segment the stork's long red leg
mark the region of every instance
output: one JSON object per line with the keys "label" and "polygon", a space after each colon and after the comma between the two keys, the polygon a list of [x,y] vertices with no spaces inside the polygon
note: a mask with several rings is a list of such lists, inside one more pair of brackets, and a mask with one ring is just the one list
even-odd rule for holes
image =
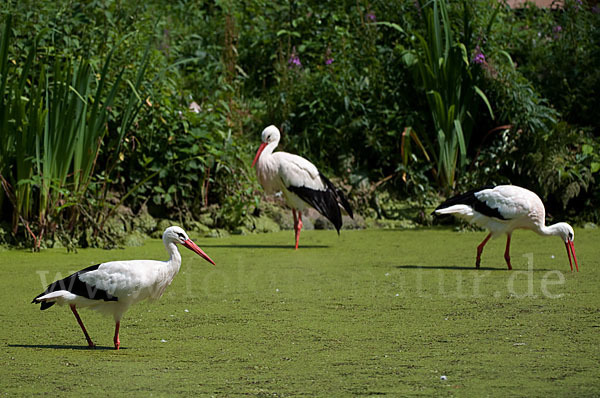
{"label": "stork's long red leg", "polygon": [[120,346],[119,333],[120,325],[120,321],[117,321],[115,325],[114,343],[116,351],[117,349],[118,351]]}
{"label": "stork's long red leg", "polygon": [[[295,209],[292,209],[293,216],[294,222],[294,227],[295,237],[296,243],[298,240],[298,228],[297,230],[298,223],[298,219],[297,214]],[[297,250],[297,246],[296,244],[296,248]]]}
{"label": "stork's long red leg", "polygon": [[505,251],[504,256],[505,259],[509,270],[512,270],[512,268],[510,260],[510,247],[511,235],[509,232],[507,235],[506,247]]}
{"label": "stork's long red leg", "polygon": [[90,348],[94,348],[96,346],[92,341],[78,313],[74,304],[71,304],[70,307],[80,326],[85,336],[87,341]]}
{"label": "stork's long red leg", "polygon": [[486,237],[477,247],[476,267],[477,268],[479,268],[480,267],[481,255],[484,247],[491,237],[492,235],[490,232]]}
{"label": "stork's long red leg", "polygon": [[300,211],[298,211],[298,219],[296,225],[296,236],[295,247],[296,251],[298,249],[300,233],[303,224],[302,221],[301,216],[302,218],[302,212]]}
{"label": "stork's long red leg", "polygon": [[292,209],[293,216],[294,222],[294,230],[296,230],[298,220],[296,210],[294,209]]}

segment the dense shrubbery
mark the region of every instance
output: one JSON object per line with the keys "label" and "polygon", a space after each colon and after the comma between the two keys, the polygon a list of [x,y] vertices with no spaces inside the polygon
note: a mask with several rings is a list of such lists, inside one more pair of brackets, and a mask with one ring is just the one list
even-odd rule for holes
{"label": "dense shrubbery", "polygon": [[[377,3],[347,1],[328,3],[304,0],[281,4],[258,1],[204,3],[185,1],[34,3],[27,0],[6,2],[0,10],[0,25],[3,29],[0,68],[3,96],[0,102],[0,172],[5,182],[0,194],[0,221],[6,224],[0,240],[22,240],[40,246],[59,239],[71,245],[108,245],[115,218],[147,210],[153,217],[175,219],[184,224],[196,219],[210,220],[213,227],[234,229],[245,221],[262,196],[249,166],[261,129],[270,123],[282,127],[282,148],[305,155],[324,170],[345,180],[358,208],[373,207],[380,216],[378,194],[427,205],[436,192],[462,190],[478,184],[512,182],[533,188],[547,200],[553,216],[569,207],[587,219],[597,221],[600,190],[592,184],[600,166],[596,93],[600,90],[599,12],[580,1],[567,1],[563,9],[551,11],[529,7],[516,12],[495,0],[441,2],[402,1]],[[58,135],[75,148],[71,152],[65,145],[43,140]]]}
{"label": "dense shrubbery", "polygon": [[597,119],[590,117],[599,106],[597,97],[591,94],[600,86],[600,75],[595,67],[600,61],[599,40],[600,7],[591,8],[579,1],[565,1],[564,6],[550,11],[530,6],[515,12],[499,13],[497,26],[484,41],[483,49],[489,54],[489,62],[485,64],[487,76],[485,90],[490,95],[499,115],[500,124],[508,124],[512,128],[495,130],[482,142],[480,155],[474,159],[476,180],[491,178],[498,182],[505,181],[530,187],[546,200],[550,213],[555,216],[566,211],[570,202],[570,216],[597,221],[599,214],[592,203],[598,203],[599,191],[592,183],[600,168],[600,125]]}

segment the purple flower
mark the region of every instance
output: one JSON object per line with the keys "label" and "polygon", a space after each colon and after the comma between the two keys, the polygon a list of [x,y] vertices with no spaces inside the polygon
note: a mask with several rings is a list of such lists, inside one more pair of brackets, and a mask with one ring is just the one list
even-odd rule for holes
{"label": "purple flower", "polygon": [[326,65],[331,65],[334,61],[334,59],[332,58],[327,58],[325,62]]}
{"label": "purple flower", "polygon": [[297,67],[302,67],[302,64],[297,54],[296,53],[296,49],[294,45],[292,52],[289,59],[288,60],[288,64],[290,68]]}
{"label": "purple flower", "polygon": [[486,59],[484,54],[483,54],[479,45],[477,45],[475,49],[473,59],[472,57],[472,62],[476,64],[482,64],[486,63]]}
{"label": "purple flower", "polygon": [[552,30],[554,39],[559,39],[560,32],[562,31],[562,27],[559,25],[558,25],[554,27],[553,28]]}
{"label": "purple flower", "polygon": [[374,13],[373,12],[369,12],[367,15],[367,19],[371,22],[376,22],[376,17]]}
{"label": "purple flower", "polygon": [[302,65],[300,60],[298,56],[296,55],[292,55],[294,56],[291,56],[288,62],[291,65],[289,66],[294,66],[301,67]]}

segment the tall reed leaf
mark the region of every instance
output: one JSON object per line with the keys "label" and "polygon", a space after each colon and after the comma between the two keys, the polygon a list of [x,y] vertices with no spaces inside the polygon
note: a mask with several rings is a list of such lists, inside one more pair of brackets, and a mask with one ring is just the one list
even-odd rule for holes
{"label": "tall reed leaf", "polygon": [[[0,86],[5,94],[0,99],[0,181],[3,187],[0,202],[6,192],[14,208],[13,231],[17,231],[18,225],[23,225],[34,241],[34,248],[39,249],[42,239],[46,233],[52,233],[64,219],[76,220],[90,182],[103,138],[107,131],[108,109],[113,106],[122,82],[123,71],[117,74],[110,87],[108,81],[111,59],[114,49],[109,53],[98,76],[85,59],[74,60],[66,57],[47,58],[37,52],[36,40],[30,47],[26,62],[19,69],[11,67],[8,57],[8,50],[10,43],[10,17],[3,28],[0,43]],[[121,122],[121,138],[133,122],[140,108],[139,91],[145,66],[138,73]],[[144,62],[147,66],[147,51]]]}
{"label": "tall reed leaf", "polygon": [[[432,141],[437,143],[436,148],[430,147],[437,169],[434,173],[437,177],[440,187],[450,191],[454,186],[457,172],[461,171],[466,164],[467,151],[471,135],[473,122],[472,117],[476,112],[478,105],[477,98],[481,99],[487,107],[493,119],[493,114],[491,106],[485,94],[475,85],[469,63],[467,47],[462,43],[454,41],[451,22],[449,17],[446,0],[431,0],[425,4],[421,3],[424,26],[424,34],[413,32],[415,49],[412,56],[402,57],[412,69],[426,96],[433,126]],[[468,4],[463,2],[464,37],[470,40],[471,30]]]}

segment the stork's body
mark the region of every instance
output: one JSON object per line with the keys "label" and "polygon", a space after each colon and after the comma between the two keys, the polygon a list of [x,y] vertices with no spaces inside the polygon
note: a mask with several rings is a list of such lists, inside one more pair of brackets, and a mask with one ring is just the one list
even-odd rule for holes
{"label": "stork's body", "polygon": [[214,263],[187,235],[180,227],[168,227],[163,234],[163,242],[169,255],[169,261],[141,260],[113,261],[91,266],[53,283],[42,293],[33,299],[32,303],[41,303],[41,310],[45,310],[55,304],[64,305],[69,305],[83,331],[89,346],[95,346],[88,334],[76,309],[87,307],[113,316],[115,323],[114,345],[117,350],[120,346],[119,331],[121,318],[131,305],[146,299],[156,300],[160,298],[179,270],[181,265],[181,256],[176,246],[179,243],[195,252],[208,261]]}
{"label": "stork's body", "polygon": [[342,192],[338,189],[324,176],[318,170],[311,162],[299,156],[281,151],[273,153],[280,140],[280,131],[274,126],[269,126],[262,131],[262,143],[257,152],[252,165],[256,167],[258,179],[268,195],[281,191],[285,198],[286,202],[292,209],[294,220],[295,240],[295,248],[298,248],[299,238],[302,225],[302,211],[311,206],[332,222],[339,234],[342,224],[341,208],[345,209],[349,216],[353,217],[352,209]]}
{"label": "stork's body", "polygon": [[487,228],[490,232],[477,248],[476,268],[479,268],[483,249],[490,238],[499,236],[505,233],[507,237],[506,247],[504,256],[508,269],[512,269],[510,258],[510,244],[512,232],[516,229],[528,229],[544,236],[558,236],[565,244],[571,267],[573,271],[571,253],[578,272],[578,266],[573,242],[574,234],[572,227],[568,224],[563,222],[549,226],[545,226],[545,208],[540,198],[534,193],[522,187],[511,185],[501,185],[496,187],[490,186],[472,190],[449,199],[436,208],[434,213],[438,215],[452,214],[482,227]]}

